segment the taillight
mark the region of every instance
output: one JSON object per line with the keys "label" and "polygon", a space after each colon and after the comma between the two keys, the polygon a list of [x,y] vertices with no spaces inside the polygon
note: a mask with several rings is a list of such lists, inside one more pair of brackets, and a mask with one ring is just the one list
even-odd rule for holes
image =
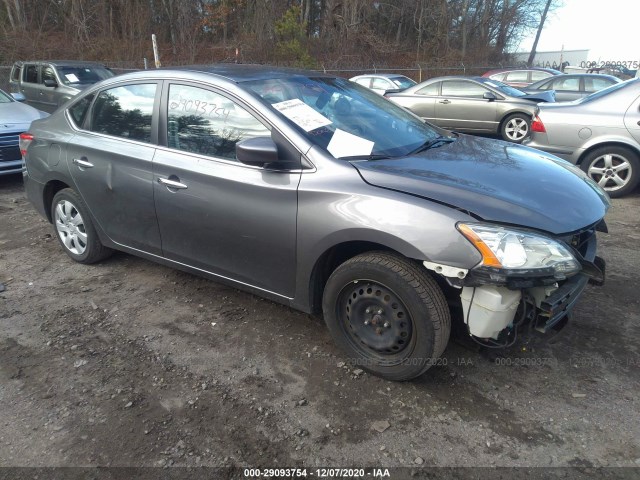
{"label": "taillight", "polygon": [[27,150],[30,144],[34,139],[34,135],[26,132],[25,133],[21,133],[19,137],[19,148],[23,159],[26,155]]}
{"label": "taillight", "polygon": [[546,133],[546,130],[544,125],[540,118],[536,115],[533,120],[533,121],[531,125],[531,131],[535,132]]}

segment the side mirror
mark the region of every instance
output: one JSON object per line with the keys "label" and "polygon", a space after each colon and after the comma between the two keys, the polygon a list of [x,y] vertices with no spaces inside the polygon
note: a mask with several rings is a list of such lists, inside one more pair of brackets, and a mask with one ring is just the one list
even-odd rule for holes
{"label": "side mirror", "polygon": [[23,102],[27,100],[26,99],[25,95],[19,92],[15,93],[11,93],[11,95],[14,99],[15,100],[19,102]]}
{"label": "side mirror", "polygon": [[43,84],[47,87],[57,87],[58,85],[56,81],[51,79],[45,79],[43,82]]}
{"label": "side mirror", "polygon": [[497,98],[495,94],[491,92],[486,92],[483,94],[483,98],[490,101],[495,101]]}
{"label": "side mirror", "polygon": [[236,145],[236,154],[238,161],[244,164],[254,166],[263,167],[267,164],[274,163],[278,163],[278,150],[277,146],[271,138],[267,137],[255,137],[240,141]]}

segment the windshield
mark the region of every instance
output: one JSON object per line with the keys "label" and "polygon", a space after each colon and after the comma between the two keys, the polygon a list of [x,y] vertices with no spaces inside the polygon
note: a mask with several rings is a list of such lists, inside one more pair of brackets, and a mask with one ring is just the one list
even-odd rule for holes
{"label": "windshield", "polygon": [[498,90],[507,95],[514,97],[521,97],[527,95],[526,93],[518,89],[503,83],[499,81],[487,78],[478,78],[479,81]]}
{"label": "windshield", "polygon": [[9,103],[13,101],[14,101],[12,97],[6,93],[4,91],[0,90],[0,103]]}
{"label": "windshield", "polygon": [[97,82],[114,76],[113,72],[103,67],[86,67],[58,66],[57,69],[61,81],[66,85],[71,86],[85,84],[92,84]]}
{"label": "windshield", "polygon": [[409,88],[417,84],[416,83],[416,82],[411,79],[407,77],[401,76],[397,76],[399,77],[393,77],[389,79],[394,83],[394,84],[400,88],[405,89]]}
{"label": "windshield", "polygon": [[417,117],[379,95],[346,79],[325,77],[312,78],[306,77],[293,77],[244,82],[243,86],[254,92],[301,131],[311,142],[325,149],[336,158],[354,157],[358,156],[374,158],[405,156],[426,143],[439,137],[440,133],[424,123]]}
{"label": "windshield", "polygon": [[611,93],[620,89],[624,88],[631,83],[638,83],[637,81],[633,80],[626,81],[614,84],[604,89],[597,91],[578,100],[577,103],[587,103],[607,95]]}

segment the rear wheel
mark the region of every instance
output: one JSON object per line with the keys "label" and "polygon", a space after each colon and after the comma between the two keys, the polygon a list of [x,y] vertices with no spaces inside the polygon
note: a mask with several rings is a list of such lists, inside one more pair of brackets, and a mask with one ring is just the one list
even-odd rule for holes
{"label": "rear wheel", "polygon": [[640,180],[640,160],[637,153],[625,147],[615,146],[609,147],[601,147],[589,153],[580,164],[581,168],[612,197],[621,197],[629,193],[634,190]]}
{"label": "rear wheel", "polygon": [[518,113],[509,116],[502,122],[501,131],[501,135],[504,140],[515,143],[520,143],[528,136],[530,127],[530,118],[523,114]]}
{"label": "rear wheel", "polygon": [[412,379],[420,375],[437,362],[446,347],[450,331],[450,313],[442,290],[423,268],[400,255],[384,252],[371,252],[354,257],[338,267],[329,278],[323,296],[323,308],[325,320],[335,341],[346,353],[353,364],[386,379],[399,381]]}
{"label": "rear wheel", "polygon": [[97,262],[111,255],[112,250],[102,245],[93,225],[91,217],[87,208],[80,196],[73,189],[67,188],[60,191],[54,196],[52,204],[52,217],[57,237],[66,253],[74,260],[80,263],[89,264]]}

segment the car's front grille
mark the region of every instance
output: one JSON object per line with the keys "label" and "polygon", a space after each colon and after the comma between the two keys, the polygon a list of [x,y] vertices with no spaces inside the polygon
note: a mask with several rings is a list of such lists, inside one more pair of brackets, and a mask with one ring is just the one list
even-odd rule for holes
{"label": "car's front grille", "polygon": [[0,133],[0,162],[13,161],[21,159],[21,154],[19,148],[19,132],[14,132],[10,133]]}

